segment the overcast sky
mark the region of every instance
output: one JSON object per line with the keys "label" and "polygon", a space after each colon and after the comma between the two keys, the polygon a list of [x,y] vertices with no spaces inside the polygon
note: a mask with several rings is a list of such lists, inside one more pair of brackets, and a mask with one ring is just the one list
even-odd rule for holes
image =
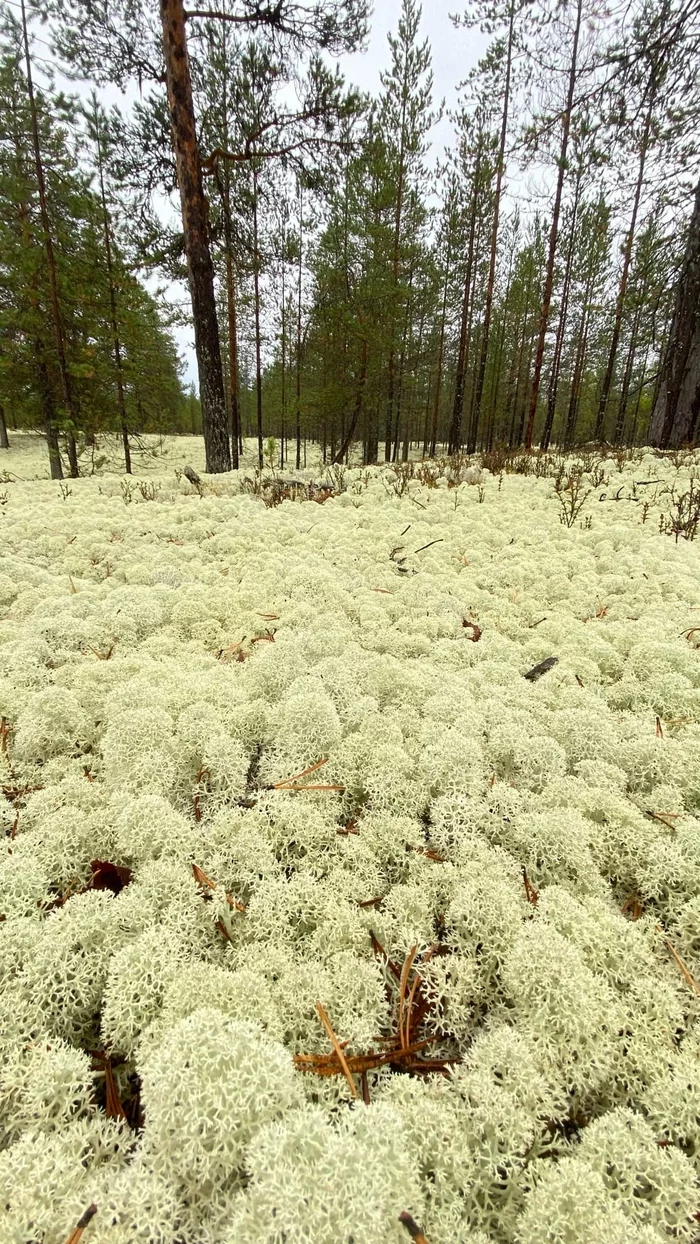
{"label": "overcast sky", "polygon": [[[457,96],[456,88],[475,64],[486,47],[487,39],[478,32],[455,28],[448,14],[463,11],[465,0],[425,0],[421,25],[421,38],[429,37],[432,50],[435,104],[439,104],[444,99],[448,110],[454,107]],[[375,0],[370,39],[366,52],[340,57],[340,67],[348,82],[376,94],[380,88],[380,72],[389,66],[390,52],[386,35],[397,30],[402,0]],[[174,333],[186,365],[185,381],[197,383],[196,364],[191,330],[181,329]],[[450,140],[451,127],[446,116],[433,132],[432,141],[438,153]]]}

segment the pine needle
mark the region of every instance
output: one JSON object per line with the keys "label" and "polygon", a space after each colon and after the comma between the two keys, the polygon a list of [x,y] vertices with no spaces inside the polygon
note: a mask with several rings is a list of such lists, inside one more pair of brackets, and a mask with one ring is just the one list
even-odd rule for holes
{"label": "pine needle", "polygon": [[418,947],[414,945],[407,955],[403,965],[399,987],[398,1035],[401,1049],[405,1048],[409,1044],[408,1035],[408,1031],[404,1036],[404,1029],[403,1020],[405,1007],[406,991],[408,979]]}
{"label": "pine needle", "polygon": [[[218,889],[217,884],[197,865],[193,862],[192,870],[195,881],[200,885],[208,888],[213,891]],[[240,912],[245,912],[245,906],[233,898],[228,892],[224,891],[225,898],[229,907]]]}
{"label": "pine needle", "polygon": [[328,759],[327,757],[317,762],[313,765],[298,773],[273,785],[273,789],[279,789],[308,776],[322,766],[327,763]]}
{"label": "pine needle", "polygon": [[310,775],[328,762],[327,756],[299,773],[272,785],[271,789],[276,790],[303,791],[337,791],[342,793],[346,786],[337,784],[301,784],[300,780]]}
{"label": "pine needle", "polygon": [[106,1104],[105,1113],[107,1118],[121,1118],[126,1119],[126,1115],[117,1089],[110,1058],[105,1058],[105,1070]]}
{"label": "pine needle", "polygon": [[317,1000],[316,1005],[316,1009],[332,1044],[337,1057],[349,1086],[351,1094],[354,1099],[358,1099],[358,1093],[341,1046],[335,1034],[327,1014],[321,1003]]}
{"label": "pine needle", "polygon": [[662,927],[657,924],[656,927],[657,931],[663,935],[663,939],[666,946],[689,987],[696,995],[700,996],[700,987],[685,962],[668,937],[665,936]]}

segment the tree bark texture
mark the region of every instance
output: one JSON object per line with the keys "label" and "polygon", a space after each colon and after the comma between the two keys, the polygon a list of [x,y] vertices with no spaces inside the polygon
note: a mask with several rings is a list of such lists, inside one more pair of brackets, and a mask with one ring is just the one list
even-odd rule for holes
{"label": "tree bark texture", "polygon": [[601,440],[604,434],[607,406],[614,373],[630,270],[637,219],[643,186],[646,157],[649,144],[655,97],[654,85],[652,81],[650,97],[639,154],[638,172],[629,227],[626,237],[623,252],[623,262],[617,294],[613,330],[607,362],[600,395],[595,428],[595,440]]}
{"label": "tree bark texture", "polygon": [[[34,93],[28,33],[24,0],[21,0],[22,27],[34,156],[47,267],[50,301],[56,348],[66,413],[73,426],[68,428],[67,437],[70,473],[73,478],[79,474],[76,448],[73,429],[76,425],[75,407],[66,360],[64,337],[52,236],[48,211],[45,176],[41,150],[36,103]],[[54,470],[54,457],[51,461],[52,478]]]}
{"label": "tree bark texture", "polygon": [[207,471],[211,473],[229,471],[231,467],[226,408],[214,287],[214,270],[209,246],[207,206],[203,188],[201,161],[196,131],[191,82],[187,51],[183,0],[162,0],[160,4],[168,102],[176,162],[193,318]]}
{"label": "tree bark texture", "polygon": [[542,299],[539,330],[525,436],[525,449],[531,450],[534,428],[551,303],[562,197],[577,71],[578,48],[582,21],[583,0],[578,0],[569,74],[567,99],[562,124],[562,136],[558,166],[558,173],[550,232],[547,264]]}
{"label": "tree bark texture", "polygon": [[649,443],[662,448],[674,447],[693,442],[700,405],[700,182],[697,187],[684,259],[678,285],[669,339],[662,365],[660,381],[649,427]]}

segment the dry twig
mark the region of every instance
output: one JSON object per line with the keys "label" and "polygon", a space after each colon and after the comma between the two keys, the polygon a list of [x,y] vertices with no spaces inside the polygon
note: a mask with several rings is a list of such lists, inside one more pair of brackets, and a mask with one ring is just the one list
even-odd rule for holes
{"label": "dry twig", "polygon": [[97,1207],[93,1202],[87,1208],[79,1220],[74,1230],[68,1238],[66,1244],[79,1244],[79,1243],[86,1228],[97,1212]]}
{"label": "dry twig", "polygon": [[427,1239],[420,1227],[416,1223],[412,1216],[407,1211],[403,1211],[399,1216],[399,1220],[405,1228],[416,1244],[428,1244]]}
{"label": "dry twig", "polygon": [[644,815],[648,818],[660,822],[669,829],[675,832],[676,828],[672,821],[680,818],[681,814],[675,813],[657,812],[650,810],[645,810]]}
{"label": "dry twig", "polygon": [[537,905],[539,894],[530,881],[526,868],[523,865],[522,874],[524,883],[526,899],[534,908]]}

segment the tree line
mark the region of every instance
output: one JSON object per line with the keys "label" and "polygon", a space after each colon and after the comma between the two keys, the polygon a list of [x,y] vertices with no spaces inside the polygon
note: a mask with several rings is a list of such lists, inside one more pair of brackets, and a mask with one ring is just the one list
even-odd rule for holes
{"label": "tree line", "polygon": [[[76,435],[114,426],[122,433],[128,470],[128,429],[160,414],[174,431],[189,426],[174,350],[158,308],[135,274],[149,272],[189,282],[207,470],[237,468],[244,436],[256,436],[261,464],[265,436],[276,435],[282,463],[301,467],[307,438],[321,443],[324,459],[341,461],[361,446],[364,462],[405,459],[417,446],[422,453],[588,442],[693,444],[700,407],[700,214],[697,57],[700,46],[699,0],[642,0],[604,12],[590,0],[473,0],[454,26],[486,36],[484,53],[461,87],[450,120],[454,140],[438,157],[430,145],[441,112],[417,0],[404,0],[375,97],[350,88],[329,58],[362,47],[369,26],[366,0],[227,0],[211,9],[186,10],[180,0],[160,0],[159,12],[139,0],[46,0],[44,27],[61,70],[99,86],[139,84],[139,100],[128,110],[103,110],[94,91],[88,105],[32,85],[32,39],[22,1],[19,19],[6,3],[0,130],[2,376],[4,403],[45,428],[53,470],[61,434],[72,470]],[[178,223],[163,223],[166,200],[179,205]]]}

